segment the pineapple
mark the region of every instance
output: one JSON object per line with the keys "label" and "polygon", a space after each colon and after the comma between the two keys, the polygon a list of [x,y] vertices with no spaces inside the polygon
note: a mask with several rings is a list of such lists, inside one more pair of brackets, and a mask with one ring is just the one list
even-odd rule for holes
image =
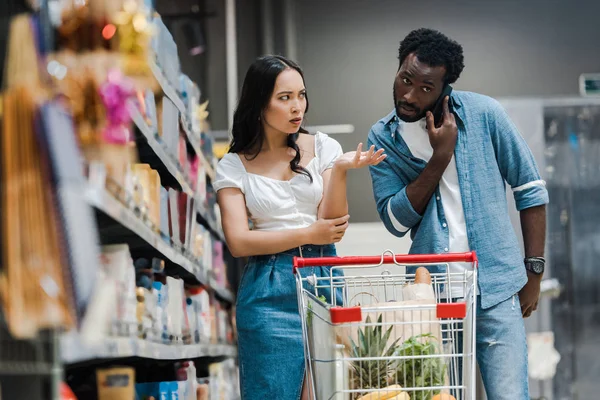
{"label": "pineapple", "polygon": [[[388,342],[393,329],[392,325],[384,334],[382,324],[382,315],[378,315],[377,326],[366,326],[364,330],[358,329],[358,345],[351,338],[351,354],[353,358],[384,357],[392,357],[397,350],[399,338],[392,343],[388,345]],[[353,370],[352,381],[353,387],[359,389],[378,389],[386,387],[390,376],[396,369],[395,360],[360,360],[358,361],[353,361],[351,366]],[[371,323],[370,315],[366,319],[367,325]],[[354,398],[360,397],[357,394]]]}

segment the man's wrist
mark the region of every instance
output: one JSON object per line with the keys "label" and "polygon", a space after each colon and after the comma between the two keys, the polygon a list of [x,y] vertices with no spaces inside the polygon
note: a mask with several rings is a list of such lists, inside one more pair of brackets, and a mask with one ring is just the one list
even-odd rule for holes
{"label": "man's wrist", "polygon": [[445,169],[450,162],[454,153],[453,151],[445,152],[447,151],[439,150],[435,150],[429,162],[432,164],[439,165]]}
{"label": "man's wrist", "polygon": [[524,260],[525,267],[528,272],[532,274],[538,275],[542,276],[545,270],[545,259],[542,257],[526,257]]}

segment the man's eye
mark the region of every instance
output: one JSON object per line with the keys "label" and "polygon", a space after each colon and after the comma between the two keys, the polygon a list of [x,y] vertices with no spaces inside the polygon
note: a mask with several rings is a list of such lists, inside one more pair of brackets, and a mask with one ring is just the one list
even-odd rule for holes
{"label": "man's eye", "polygon": [[423,90],[425,93],[428,93],[432,91],[432,89],[428,87],[424,87]]}
{"label": "man's eye", "polygon": [[409,85],[410,83],[409,79],[407,78],[403,78],[402,80],[405,84]]}

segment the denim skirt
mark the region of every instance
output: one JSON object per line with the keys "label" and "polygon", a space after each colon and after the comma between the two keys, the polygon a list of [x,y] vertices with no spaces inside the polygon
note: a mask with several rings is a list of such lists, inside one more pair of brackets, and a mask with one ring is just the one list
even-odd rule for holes
{"label": "denim skirt", "polygon": [[[238,348],[242,400],[276,399],[281,400],[296,400],[300,398],[305,370],[304,349],[301,322],[298,306],[296,279],[293,273],[293,256],[300,256],[300,249],[296,248],[279,254],[251,257],[246,265],[241,279],[237,297],[236,310],[236,321],[238,333]],[[308,245],[301,247],[302,256],[306,258],[336,256],[335,245]],[[302,276],[330,277],[330,267],[312,267],[300,269]],[[329,294],[318,290],[331,301]]]}

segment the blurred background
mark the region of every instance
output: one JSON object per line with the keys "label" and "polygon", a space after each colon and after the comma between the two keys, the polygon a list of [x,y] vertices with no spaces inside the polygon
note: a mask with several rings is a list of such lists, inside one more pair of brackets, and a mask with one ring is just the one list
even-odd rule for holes
{"label": "blurred background", "polygon": [[[531,399],[594,399],[600,388],[600,274],[596,263],[600,255],[600,101],[600,2],[531,0],[475,1],[313,0],[136,0],[128,10],[123,0],[1,0],[0,55],[4,71],[3,135],[41,131],[61,144],[31,146],[4,139],[1,158],[29,147],[22,160],[3,162],[2,232],[3,260],[0,272],[6,326],[0,330],[0,398],[54,398],[65,381],[81,399],[93,392],[100,373],[112,374],[116,359],[140,382],[194,381],[188,387],[210,386],[213,398],[236,398],[235,315],[232,305],[244,262],[229,256],[220,230],[219,211],[210,185],[218,159],[226,152],[232,116],[247,67],[257,56],[269,53],[292,57],[304,70],[311,107],[305,127],[330,134],[347,152],[366,140],[369,127],[392,110],[392,84],[398,65],[398,43],[412,30],[423,26],[441,31],[464,46],[465,69],[453,88],[485,94],[500,100],[532,149],[550,193],[544,295],[537,312],[527,322],[530,350]],[[351,224],[337,251],[342,255],[374,255],[389,249],[399,254],[408,252],[410,239],[390,236],[378,219],[367,169],[351,173],[348,186]],[[17,328],[34,317],[18,314],[27,309],[25,281],[44,274],[17,272],[10,262],[24,257],[8,251],[16,245],[35,249],[43,241],[45,250],[57,246],[62,250],[52,256],[65,263],[53,272],[59,288],[69,293],[58,306],[65,314],[24,331]],[[83,122],[99,103],[109,108],[110,96],[88,96],[86,90],[101,92],[104,83],[136,99],[135,103],[113,105],[130,111],[134,127],[129,140],[114,139],[101,123],[90,127]],[[205,321],[156,323],[163,309],[182,317],[191,310],[171,310],[159,298],[165,289],[189,302]],[[131,308],[112,313],[111,305],[92,307],[96,321],[104,320],[109,339],[95,337],[86,310],[127,286],[132,292],[116,302]],[[25,166],[39,172],[39,183],[55,194],[43,200],[38,193],[7,190]],[[61,96],[77,116],[74,135],[59,111],[38,105]],[[38,111],[37,125],[24,127],[21,106],[29,99]],[[28,227],[57,233],[58,241],[46,243],[44,237],[26,239]],[[85,332],[97,341],[83,345],[77,335],[56,334],[65,327]],[[30,208],[14,207],[15,201],[37,193],[39,201]],[[49,203],[62,218],[36,223]],[[519,217],[509,192],[509,212],[520,238]],[[113,279],[114,288],[97,295],[102,284],[88,282],[91,275],[102,282]],[[114,66],[133,81],[129,86],[119,77],[107,79]],[[183,233],[173,237],[172,213],[177,212]],[[134,331],[143,323],[149,326],[141,341]],[[99,278],[96,258],[108,258]],[[44,165],[52,165],[51,178],[44,174]],[[151,302],[150,311],[140,311],[140,304]],[[66,131],[77,137],[77,142],[63,138]],[[31,93],[17,92],[25,82]],[[122,263],[133,266],[129,277]],[[73,164],[56,162],[71,157]],[[31,306],[40,315],[40,304]],[[110,19],[119,11],[121,20]],[[477,399],[486,399],[481,389]]]}

